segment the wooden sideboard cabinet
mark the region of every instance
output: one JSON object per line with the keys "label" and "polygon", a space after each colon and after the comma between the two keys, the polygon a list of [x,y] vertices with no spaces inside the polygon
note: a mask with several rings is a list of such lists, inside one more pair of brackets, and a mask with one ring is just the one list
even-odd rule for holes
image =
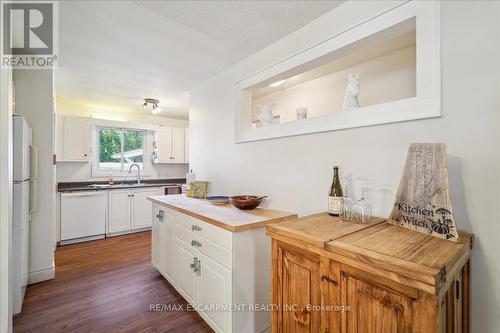
{"label": "wooden sideboard cabinet", "polygon": [[469,261],[473,235],[460,232],[459,243],[451,242],[385,223],[383,219],[376,218],[368,225],[343,222],[325,213],[310,216],[266,227],[267,233],[272,239],[272,261],[273,303],[278,305],[272,316],[272,329],[273,333],[316,332],[368,333],[415,332],[421,333],[438,332],[469,332]]}

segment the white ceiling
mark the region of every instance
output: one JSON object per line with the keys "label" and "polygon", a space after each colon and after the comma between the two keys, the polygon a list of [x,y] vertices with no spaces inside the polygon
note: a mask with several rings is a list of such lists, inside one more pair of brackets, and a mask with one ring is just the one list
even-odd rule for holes
{"label": "white ceiling", "polygon": [[60,97],[138,111],[143,97],[157,97],[163,110],[161,116],[187,119],[189,91],[204,81],[311,21],[337,6],[342,1],[62,1],[59,8],[59,68],[56,72],[56,93]]}

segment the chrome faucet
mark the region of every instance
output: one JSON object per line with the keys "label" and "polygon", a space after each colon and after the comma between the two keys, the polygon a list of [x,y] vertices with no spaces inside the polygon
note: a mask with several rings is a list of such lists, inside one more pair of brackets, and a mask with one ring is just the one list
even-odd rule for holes
{"label": "chrome faucet", "polygon": [[134,166],[137,167],[137,184],[140,184],[141,183],[140,172],[140,166],[137,164],[136,163],[132,164],[129,168],[129,169],[128,173],[130,174],[132,170],[132,169]]}

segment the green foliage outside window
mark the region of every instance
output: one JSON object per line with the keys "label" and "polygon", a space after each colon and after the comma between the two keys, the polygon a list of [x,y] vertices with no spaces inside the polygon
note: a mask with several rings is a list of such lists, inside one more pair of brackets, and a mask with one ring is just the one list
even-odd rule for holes
{"label": "green foliage outside window", "polygon": [[[107,128],[99,128],[99,158],[100,168],[106,169],[106,167],[113,169],[122,169],[122,161],[126,164],[143,162],[144,148],[145,131],[137,130],[130,130]],[[122,145],[122,135],[123,137],[123,148]],[[117,163],[114,166],[113,163]]]}

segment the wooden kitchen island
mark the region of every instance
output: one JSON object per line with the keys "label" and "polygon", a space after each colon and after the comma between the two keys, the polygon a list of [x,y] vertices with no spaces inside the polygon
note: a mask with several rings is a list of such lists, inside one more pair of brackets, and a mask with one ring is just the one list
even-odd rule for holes
{"label": "wooden kitchen island", "polygon": [[148,197],[153,203],[152,244],[152,264],[179,292],[216,332],[261,332],[269,329],[271,325],[270,305],[271,301],[271,241],[266,235],[265,226],[271,223],[275,224],[296,219],[296,214],[260,208],[248,211],[242,211],[229,204],[218,206],[201,199],[188,198],[182,195]]}
{"label": "wooden kitchen island", "polygon": [[469,262],[473,236],[460,232],[458,242],[452,242],[386,223],[383,219],[372,219],[370,225],[347,223],[323,213],[267,227],[268,234],[272,239],[273,283],[273,302],[279,306],[272,316],[272,332],[277,333],[312,332],[331,333],[345,332],[370,333],[412,332],[419,333],[442,332],[469,332],[469,274],[470,266]]}

